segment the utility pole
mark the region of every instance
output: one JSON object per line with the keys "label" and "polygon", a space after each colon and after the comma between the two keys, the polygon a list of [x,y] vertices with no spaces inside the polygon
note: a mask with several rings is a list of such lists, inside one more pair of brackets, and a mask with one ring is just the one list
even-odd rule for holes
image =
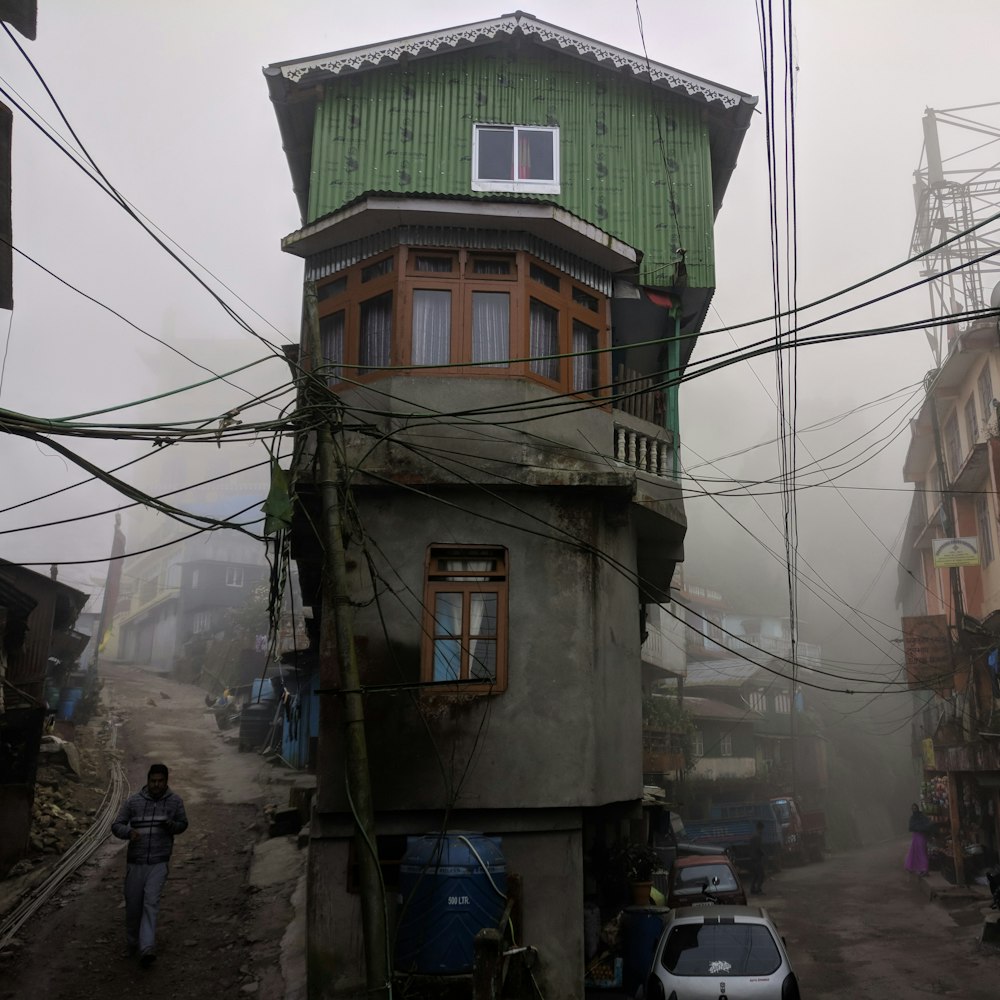
{"label": "utility pole", "polygon": [[[339,686],[343,709],[347,786],[355,822],[355,851],[358,858],[367,991],[372,1000],[387,995],[390,975],[385,903],[376,850],[374,811],[365,732],[364,705],[356,653],[343,538],[341,500],[331,418],[321,420],[316,431],[319,486],[322,509],[320,528],[323,551],[321,616],[319,642],[320,672],[324,688]],[[316,371],[323,358],[315,285],[312,281],[305,283],[306,330],[309,358],[305,396],[321,411],[333,412],[334,400]],[[339,685],[329,684],[330,678],[338,675],[339,666]]]}

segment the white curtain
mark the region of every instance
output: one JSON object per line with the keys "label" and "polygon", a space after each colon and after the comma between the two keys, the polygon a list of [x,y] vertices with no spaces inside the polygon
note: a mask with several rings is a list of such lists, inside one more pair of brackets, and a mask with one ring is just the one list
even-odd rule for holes
{"label": "white curtain", "polygon": [[559,353],[558,346],[558,310],[532,298],[530,305],[530,354],[532,359],[530,363],[531,371],[546,378],[556,381],[560,380],[560,359],[543,357]]}
{"label": "white curtain", "polygon": [[359,349],[359,373],[362,374],[372,368],[387,367],[390,362],[390,354],[392,319],[392,293],[387,293],[361,303],[361,333]]}
{"label": "white curtain", "polygon": [[344,340],[345,313],[341,311],[323,318],[320,322],[320,332],[324,371],[329,385],[343,380]]}
{"label": "white curtain", "polygon": [[[598,383],[598,354],[593,354],[574,356],[573,363],[573,391],[594,393]],[[578,321],[574,320],[572,338],[572,352],[576,352],[597,350],[598,345],[597,330]]]}
{"label": "white curtain", "polygon": [[413,294],[412,315],[412,363],[416,365],[434,365],[447,364],[450,360],[450,346],[451,292],[444,290],[415,290]]}
{"label": "white curtain", "polygon": [[495,679],[496,673],[496,637],[497,615],[497,595],[492,593],[470,595],[470,657],[469,672],[471,677]]}
{"label": "white curtain", "polygon": [[473,292],[472,362],[494,362],[483,367],[507,368],[510,355],[509,319],[509,293]]}

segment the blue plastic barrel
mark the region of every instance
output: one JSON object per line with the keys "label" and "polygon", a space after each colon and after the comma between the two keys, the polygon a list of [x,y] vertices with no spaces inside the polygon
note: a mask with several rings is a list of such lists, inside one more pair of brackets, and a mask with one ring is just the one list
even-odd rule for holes
{"label": "blue plastic barrel", "polygon": [[632,906],[625,909],[622,928],[623,948],[622,985],[629,996],[634,995],[639,986],[643,984],[651,968],[655,948],[664,928],[666,914],[670,912],[668,907]]}
{"label": "blue plastic barrel", "polygon": [[401,908],[397,933],[396,968],[401,971],[430,975],[452,975],[472,971],[475,935],[483,928],[498,926],[506,903],[506,863],[500,849],[500,839],[469,832],[456,831],[408,838],[406,852],[401,862],[399,879]]}
{"label": "blue plastic barrel", "polygon": [[82,700],[83,692],[82,688],[64,688],[58,709],[57,716],[58,720],[68,721],[72,721],[78,702]]}

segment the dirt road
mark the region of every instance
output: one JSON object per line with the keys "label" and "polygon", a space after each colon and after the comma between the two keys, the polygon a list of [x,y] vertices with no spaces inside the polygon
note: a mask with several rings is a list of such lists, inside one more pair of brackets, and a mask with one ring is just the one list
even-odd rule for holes
{"label": "dirt road", "polygon": [[162,760],[170,769],[170,786],[183,797],[190,821],[189,831],[177,838],[160,912],[157,963],[147,970],[124,956],[122,885],[126,844],[111,838],[20,933],[20,946],[0,969],[0,999],[103,1000],[110,997],[205,1000],[244,996],[283,998],[297,995],[299,972],[287,949],[282,967],[282,941],[295,915],[291,897],[302,869],[302,855],[291,838],[266,840],[265,804],[287,805],[289,775],[254,754],[240,754],[235,745],[224,741],[211,715],[204,712],[203,692],[139,669],[114,665],[101,668],[105,683],[103,702],[111,716],[121,719],[118,742],[132,788],[142,786],[149,763]]}
{"label": "dirt road", "polygon": [[1000,952],[980,949],[977,944],[981,923],[980,904],[971,903],[952,910],[927,898],[927,894],[902,868],[907,842],[900,841],[828,858],[824,862],[781,871],[765,885],[765,895],[758,898],[771,914],[787,942],[805,1000],[871,1000],[948,997],[964,1000],[994,1000],[1000,993]]}

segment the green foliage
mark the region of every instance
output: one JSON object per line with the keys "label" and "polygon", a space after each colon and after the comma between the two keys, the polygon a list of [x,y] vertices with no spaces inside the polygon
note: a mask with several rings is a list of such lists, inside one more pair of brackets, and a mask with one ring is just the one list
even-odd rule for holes
{"label": "green foliage", "polygon": [[229,630],[236,637],[252,641],[255,636],[267,634],[269,630],[269,613],[268,609],[269,589],[267,583],[261,583],[251,591],[243,605],[230,609],[227,615]]}
{"label": "green foliage", "polygon": [[692,736],[696,728],[694,719],[690,712],[683,708],[675,694],[645,694],[642,703],[642,721],[644,729],[659,730],[672,734],[670,742],[672,747],[683,752],[688,766],[692,766]]}
{"label": "green foliage", "polygon": [[629,882],[647,882],[651,880],[653,872],[660,867],[660,859],[655,850],[647,845],[636,843],[628,843],[616,846],[612,851],[610,860],[613,868]]}

